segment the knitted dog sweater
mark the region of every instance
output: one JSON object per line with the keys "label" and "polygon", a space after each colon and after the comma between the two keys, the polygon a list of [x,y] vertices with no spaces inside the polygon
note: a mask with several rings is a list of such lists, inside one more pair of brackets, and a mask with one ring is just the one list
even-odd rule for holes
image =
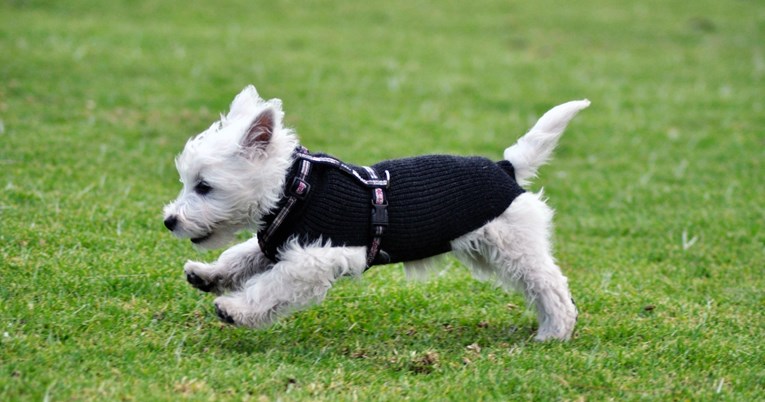
{"label": "knitted dog sweater", "polygon": [[[389,223],[382,237],[381,249],[390,256],[390,263],[422,259],[451,251],[450,241],[479,228],[504,212],[515,198],[525,191],[516,182],[512,164],[507,161],[493,162],[486,158],[439,155],[428,155],[416,157],[383,161],[371,167],[381,175],[387,170],[391,175],[387,195]],[[298,202],[265,243],[262,231],[258,233],[263,251],[272,260],[277,261],[279,248],[290,238],[296,238],[301,245],[330,240],[333,246],[369,246],[372,237],[370,219],[372,199],[370,189],[348,174],[333,166],[314,164],[306,180],[310,185],[310,190],[306,197]],[[285,195],[275,210],[264,218],[265,227],[271,225],[277,213],[288,201]],[[288,173],[287,184],[297,175],[299,159]],[[348,165],[360,172],[364,168]]]}

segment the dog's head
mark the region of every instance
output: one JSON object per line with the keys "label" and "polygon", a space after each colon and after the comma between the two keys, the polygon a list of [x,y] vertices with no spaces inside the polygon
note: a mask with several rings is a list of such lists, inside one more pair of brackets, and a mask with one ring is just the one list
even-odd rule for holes
{"label": "dog's head", "polygon": [[286,173],[292,162],[292,152],[297,144],[297,139],[292,131],[282,126],[283,115],[281,101],[277,99],[262,100],[253,86],[247,86],[232,102],[230,112],[203,132],[190,139],[175,162],[183,187],[177,199],[164,208],[164,223],[177,237],[188,238],[195,244],[203,248],[213,248],[222,246],[231,241],[237,232],[246,228],[257,229],[263,216],[273,209],[281,196]]}

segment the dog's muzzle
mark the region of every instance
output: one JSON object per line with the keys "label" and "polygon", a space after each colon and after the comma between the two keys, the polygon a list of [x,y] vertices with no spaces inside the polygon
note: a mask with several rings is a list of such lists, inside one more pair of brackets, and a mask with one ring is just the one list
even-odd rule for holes
{"label": "dog's muzzle", "polygon": [[[178,225],[178,219],[176,215],[170,215],[164,219],[164,224],[166,228],[172,232],[174,232]],[[191,242],[195,244],[199,244],[204,242],[211,238],[213,234],[212,232],[196,237],[190,239]]]}

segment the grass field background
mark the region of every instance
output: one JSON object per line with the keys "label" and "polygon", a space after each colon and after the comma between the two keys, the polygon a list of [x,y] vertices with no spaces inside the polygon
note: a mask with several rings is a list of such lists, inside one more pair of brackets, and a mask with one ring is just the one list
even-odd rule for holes
{"label": "grass field background", "polygon": [[[765,400],[765,231],[765,165],[765,6],[754,0],[644,1],[388,1],[384,2],[282,1],[0,1],[0,400],[357,400]],[[184,260],[216,258],[172,237],[161,225],[161,208],[180,190],[172,160],[189,136],[207,128],[240,89],[253,82],[263,96],[283,98],[287,124],[297,129],[305,145],[356,163],[423,153],[477,154],[495,158],[551,106],[572,99],[589,98],[593,105],[577,117],[563,138],[556,157],[532,186],[545,192],[556,210],[556,253],[581,310],[575,339],[568,343],[533,343],[536,322],[521,297],[473,280],[457,262],[449,261],[438,278],[425,283],[407,283],[399,266],[374,268],[360,280],[341,280],[323,304],[298,313],[261,332],[228,327],[216,321],[211,298],[187,286],[181,272]]]}

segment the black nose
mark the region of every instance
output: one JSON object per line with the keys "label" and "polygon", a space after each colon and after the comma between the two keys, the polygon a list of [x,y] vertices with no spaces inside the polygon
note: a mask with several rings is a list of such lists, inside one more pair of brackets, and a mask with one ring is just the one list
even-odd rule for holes
{"label": "black nose", "polygon": [[164,220],[164,224],[167,228],[168,230],[173,231],[177,224],[177,217],[173,215],[171,215]]}

